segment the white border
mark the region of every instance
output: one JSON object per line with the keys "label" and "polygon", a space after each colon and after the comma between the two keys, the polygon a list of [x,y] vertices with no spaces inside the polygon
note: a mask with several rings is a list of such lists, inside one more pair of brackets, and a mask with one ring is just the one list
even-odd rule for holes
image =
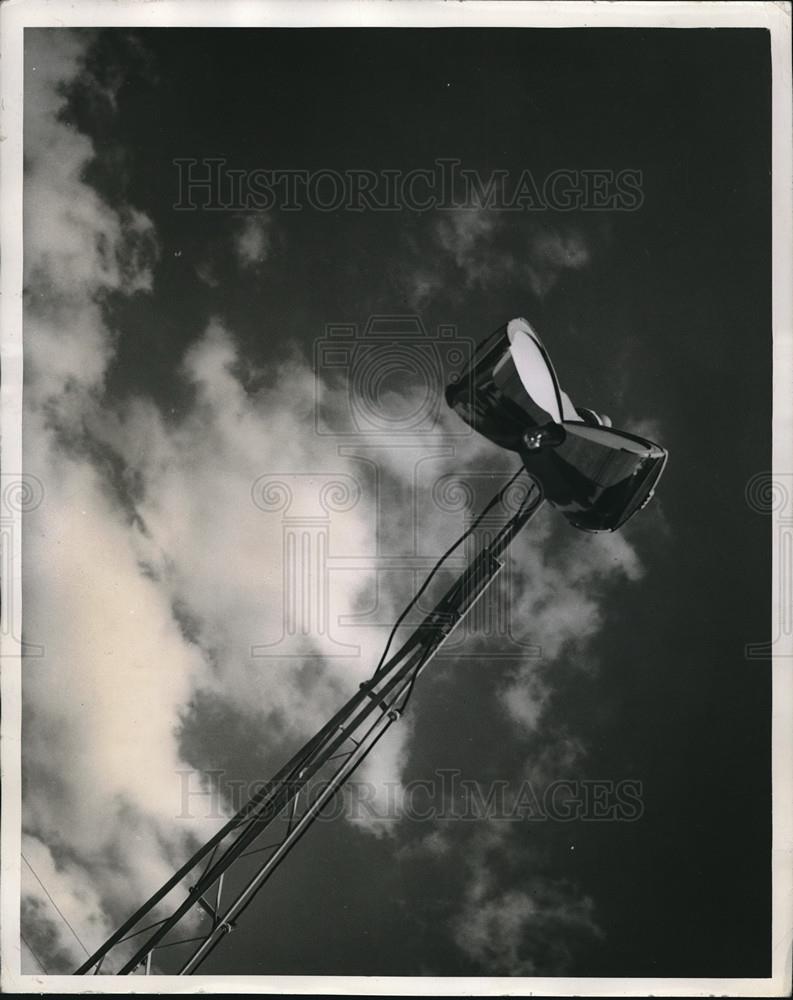
{"label": "white border", "polygon": [[[2,247],[2,299],[0,303],[0,345],[2,349],[2,412],[0,416],[4,472],[17,475],[21,469],[22,290],[22,35],[24,27],[130,26],[293,27],[353,26],[358,27],[744,27],[767,28],[771,34],[773,94],[773,327],[774,337],[773,474],[793,473],[793,297],[790,278],[793,273],[793,115],[791,111],[791,12],[790,3],[751,2],[633,3],[442,2],[438,0],[290,2],[187,0],[8,0],[0,6],[2,42],[0,129],[0,239]],[[85,991],[109,993],[211,992],[266,993],[497,995],[595,996],[664,994],[670,996],[790,996],[793,936],[793,795],[790,790],[793,755],[793,641],[787,635],[777,644],[773,664],[773,779],[774,783],[772,979],[483,978],[274,976],[106,977],[84,981]],[[73,993],[82,985],[74,976],[21,975],[19,927],[20,859],[20,659],[9,638],[2,636],[2,731],[3,789],[0,947],[3,991]],[[15,524],[12,579],[3,581],[4,596],[11,592],[15,635],[20,635],[20,530]],[[778,582],[782,564],[774,547],[773,579]],[[772,636],[777,634],[779,605],[774,594]]]}

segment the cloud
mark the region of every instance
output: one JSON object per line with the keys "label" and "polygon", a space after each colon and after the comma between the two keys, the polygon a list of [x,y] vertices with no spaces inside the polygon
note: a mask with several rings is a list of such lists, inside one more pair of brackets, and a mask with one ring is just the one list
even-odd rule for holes
{"label": "cloud", "polygon": [[195,269],[197,276],[202,283],[213,289],[219,287],[220,281],[217,275],[215,267],[211,260],[205,260],[197,264]]}
{"label": "cloud", "polygon": [[[481,822],[466,843],[463,865],[468,874],[461,906],[449,925],[457,946],[487,974],[518,976],[567,975],[578,942],[602,938],[602,932],[596,923],[594,902],[567,879],[551,878],[541,873],[540,849],[516,835],[515,825],[491,819]],[[577,752],[568,748],[561,754],[568,759]]]}
{"label": "cloud", "polygon": [[[263,768],[275,765],[287,746],[309,737],[370,673],[380,656],[384,635],[382,626],[339,629],[335,623],[353,618],[370,603],[376,580],[372,552],[404,553],[413,531],[413,505],[399,503],[396,497],[410,495],[416,476],[416,503],[430,494],[432,483],[458,466],[474,468],[487,448],[480,437],[465,438],[454,454],[435,437],[380,451],[380,498],[366,462],[342,456],[313,426],[316,376],[297,355],[263,373],[246,363],[231,333],[216,319],[186,354],[180,376],[193,388],[193,404],[181,418],[166,420],[154,403],[138,398],[111,414],[105,409],[91,425],[92,433],[124,461],[137,483],[135,511],[142,525],[139,556],[157,582],[157,589],[190,625],[190,637],[211,667],[194,682],[237,713],[260,714],[263,724],[259,747]],[[410,723],[401,722],[366,761],[358,777],[383,794],[393,795],[406,760]],[[412,573],[381,574],[377,588],[377,622],[392,622],[415,589]],[[421,542],[434,557],[459,534],[463,512],[454,517],[429,504],[421,519]],[[296,589],[308,588],[306,629],[289,624],[285,576],[294,569],[300,574]],[[296,563],[290,561],[284,533],[295,522],[300,546],[326,544],[327,572],[315,551],[304,549]],[[348,397],[346,384],[318,386],[331,413],[343,411]],[[361,814],[358,824],[373,833],[393,832],[393,821],[376,819],[385,812],[377,798],[370,817]],[[348,561],[361,566],[354,574],[344,569]]]}
{"label": "cloud", "polygon": [[25,222],[24,226],[26,317],[32,328],[26,339],[26,392],[32,409],[46,407],[64,423],[71,423],[78,416],[84,395],[100,390],[113,349],[113,336],[104,323],[101,304],[109,292],[133,293],[150,289],[158,248],[148,217],[127,205],[114,211],[82,178],[94,155],[90,141],[61,119],[65,104],[63,85],[78,76],[90,36],[75,32],[46,33],[30,31],[26,37],[27,61],[25,135]]}
{"label": "cloud", "polygon": [[[499,780],[508,782],[505,791],[508,811],[515,807],[527,786],[540,799],[551,782],[579,778],[585,771],[587,747],[548,711],[559,691],[558,666],[587,675],[597,668],[590,648],[607,621],[611,588],[620,581],[639,581],[644,571],[637,552],[623,534],[584,535],[567,528],[553,510],[544,507],[527,530],[516,538],[509,551],[507,572],[498,577],[497,586],[508,588],[508,611],[514,635],[538,644],[540,654],[526,657],[517,665],[495,675],[493,686],[495,697],[503,712],[499,737],[513,748],[514,761],[499,773]],[[532,837],[527,839],[525,823],[484,816],[472,823],[435,821],[423,835],[404,849],[406,857],[435,858],[438,867],[462,872],[462,898],[455,915],[450,918],[449,931],[457,946],[485,973],[511,975],[564,975],[580,945],[601,936],[594,902],[572,881],[551,877],[542,845],[555,834],[546,824],[532,827]],[[482,648],[476,637],[469,637],[467,649]]]}
{"label": "cloud", "polygon": [[[37,838],[25,835],[22,846],[23,926],[29,946],[35,954],[47,956],[46,972],[50,974],[71,972],[87,956],[87,949],[98,946],[112,929],[103,917],[100,898],[88,880],[84,869],[69,860],[57,865],[49,847]],[[63,918],[53,921],[53,899],[57,900]]]}
{"label": "cloud", "polygon": [[585,269],[591,263],[592,251],[589,238],[573,223],[551,225],[520,214],[471,206],[442,213],[426,232],[405,237],[413,259],[413,267],[403,270],[402,281],[409,302],[417,309],[426,308],[432,300],[444,295],[454,301],[460,297],[462,290],[507,288],[513,286],[525,289],[541,300],[555,288],[565,274]]}
{"label": "cloud", "polygon": [[[315,387],[314,374],[300,358],[289,359],[265,374],[246,364],[231,333],[215,319],[186,354],[179,374],[194,398],[182,419],[169,422],[151,401],[136,396],[116,405],[103,391],[118,339],[103,306],[108,294],[135,296],[150,291],[159,250],[151,220],[128,204],[109,205],[83,178],[95,154],[91,142],[64,120],[68,88],[81,74],[91,37],[71,32],[30,34],[26,148],[26,385],[24,429],[26,469],[45,485],[45,501],[25,522],[25,609],[27,634],[46,649],[43,658],[27,661],[24,679],[24,825],[30,839],[30,860],[89,947],[166,878],[194,843],[216,828],[217,818],[180,816],[184,774],[191,772],[181,735],[203,694],[241,714],[269,719],[271,739],[262,741],[263,766],[287,744],[304,740],[370,670],[380,651],[381,630],[361,631],[342,659],[332,633],[294,634],[293,655],[251,656],[252,645],[277,645],[284,628],[283,512],[254,503],[253,486],[264,474],[286,483],[296,516],[321,517],[324,502],[344,506],[339,490],[359,487],[362,465],[329,452],[326,440],[310,433]],[[32,880],[25,887],[26,935],[58,969],[80,958],[60,916]],[[360,501],[334,513],[331,541],[333,557],[354,558],[376,550],[376,522],[370,502]],[[380,788],[402,771],[409,728],[394,728],[380,755],[371,757],[360,776]],[[372,572],[349,575],[329,595],[328,620],[354,614],[371,590]],[[267,228],[259,217],[245,224],[238,246],[243,262],[254,264],[267,254]],[[381,615],[391,621],[411,581],[380,589]]]}
{"label": "cloud", "polygon": [[624,422],[625,426],[630,432],[655,442],[663,442],[664,430],[662,422],[658,419],[653,417],[636,417],[628,416]]}
{"label": "cloud", "polygon": [[244,274],[261,275],[264,266],[271,258],[276,244],[283,244],[283,234],[277,230],[272,216],[262,211],[256,214],[233,218],[227,236],[228,242],[207,245],[197,253],[194,272],[198,280],[209,289],[217,289],[233,278],[229,276],[225,264],[230,251],[231,258]]}
{"label": "cloud", "polygon": [[437,243],[449,255],[457,269],[462,273],[466,286],[471,287],[478,285],[486,287],[511,275],[516,264],[512,255],[498,250],[495,245],[496,236],[502,231],[502,223],[498,213],[483,208],[454,210],[439,220],[435,232]]}
{"label": "cloud", "polygon": [[[114,916],[172,871],[174,856],[209,828],[204,822],[173,824],[173,767],[187,766],[178,753],[177,722],[194,680],[206,669],[199,652],[184,641],[164,595],[139,569],[145,541],[111,491],[101,469],[92,461],[84,426],[100,410],[104,381],[113,356],[115,336],[104,320],[103,303],[110,292],[132,296],[150,290],[158,249],[150,220],[130,206],[110,207],[82,178],[94,154],[91,143],[63,119],[67,87],[80,75],[91,36],[77,32],[30,32],[26,36],[29,72],[26,80],[25,347],[26,367],[24,449],[26,470],[44,484],[44,502],[25,522],[25,628],[44,648],[44,656],[27,660],[23,674],[23,766],[26,783],[23,811],[30,860],[65,914],[72,914],[87,942],[96,943]],[[74,941],[33,877],[25,880],[26,935],[46,949],[58,969],[75,958]]]}
{"label": "cloud", "polygon": [[425,309],[431,301],[441,290],[443,286],[443,281],[440,275],[432,270],[418,265],[407,269],[407,275],[402,277],[402,282],[406,290],[407,299],[413,308],[420,310]]}
{"label": "cloud", "polygon": [[426,856],[440,858],[446,855],[452,850],[454,843],[447,830],[442,827],[437,827],[427,834],[401,846],[396,854],[399,859],[411,859]]}
{"label": "cloud", "polygon": [[234,248],[238,261],[244,269],[259,270],[261,266],[268,258],[271,251],[272,237],[272,220],[266,213],[258,213],[254,215],[249,215],[245,217],[234,235]]}
{"label": "cloud", "polygon": [[574,231],[566,234],[555,230],[545,228],[531,235],[523,262],[523,267],[528,278],[530,288],[538,298],[542,298],[555,287],[565,271],[577,271],[586,267],[590,262],[590,251],[582,234]]}
{"label": "cloud", "polygon": [[593,919],[593,902],[589,897],[581,896],[567,883],[540,877],[532,878],[525,888],[501,890],[493,887],[493,880],[481,869],[468,887],[462,911],[454,922],[454,938],[459,947],[491,974],[516,976],[563,975],[567,972],[572,955],[571,939],[601,935]]}

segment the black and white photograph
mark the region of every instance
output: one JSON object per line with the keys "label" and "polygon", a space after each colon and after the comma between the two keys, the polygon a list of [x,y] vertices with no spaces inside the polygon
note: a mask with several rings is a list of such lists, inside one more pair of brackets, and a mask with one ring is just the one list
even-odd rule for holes
{"label": "black and white photograph", "polygon": [[790,996],[793,940],[793,603],[793,392],[790,3],[201,3],[10,0],[2,6],[2,754],[2,988],[20,992],[233,992],[347,994]]}

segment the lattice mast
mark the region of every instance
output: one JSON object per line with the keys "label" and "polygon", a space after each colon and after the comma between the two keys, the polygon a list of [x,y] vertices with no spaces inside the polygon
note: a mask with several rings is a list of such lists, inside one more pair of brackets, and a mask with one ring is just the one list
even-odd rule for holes
{"label": "lattice mast", "polygon": [[[76,974],[110,974],[151,973],[156,954],[172,948],[181,959],[178,975],[192,974],[230,931],[303,834],[403,712],[419,674],[503,568],[501,557],[515,536],[542,506],[542,490],[532,481],[517,511],[479,552],[427,616],[392,657],[385,659],[346,704],[280,769],[274,777],[76,970]],[[309,799],[309,781],[322,778],[322,790],[316,797]],[[506,486],[483,512],[480,519],[506,491]]]}

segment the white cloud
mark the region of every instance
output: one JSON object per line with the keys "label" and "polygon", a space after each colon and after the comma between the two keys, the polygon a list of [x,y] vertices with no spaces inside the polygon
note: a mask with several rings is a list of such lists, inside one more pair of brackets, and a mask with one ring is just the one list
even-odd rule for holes
{"label": "white cloud", "polygon": [[[598,939],[602,934],[595,921],[595,903],[568,880],[547,878],[539,874],[525,876],[526,848],[516,840],[512,825],[492,820],[481,825],[466,847],[465,866],[468,876],[462,906],[451,922],[451,930],[456,944],[488,974],[525,976],[548,975],[564,975],[568,970],[574,939]],[[511,877],[496,876],[496,870],[513,870],[516,860],[522,862],[524,877],[518,882]]]}
{"label": "white cloud", "polygon": [[632,433],[658,443],[662,443],[664,434],[662,422],[656,418],[648,417],[638,417],[628,416],[624,421],[624,428]]}
{"label": "white cloud", "polygon": [[587,267],[591,260],[591,249],[585,235],[571,226],[560,229],[519,214],[472,206],[443,213],[431,229],[426,244],[414,236],[406,241],[415,260],[414,266],[404,277],[407,295],[414,308],[424,308],[443,292],[453,300],[459,298],[461,289],[492,289],[511,284],[519,288],[524,287],[540,300],[555,287],[566,272],[579,271]]}
{"label": "white cloud", "polygon": [[469,885],[463,908],[454,922],[454,938],[459,947],[491,974],[526,976],[565,974],[570,960],[570,935],[600,936],[593,918],[594,907],[591,898],[579,896],[567,883],[540,878],[532,879],[526,888],[497,889],[483,869]]}
{"label": "white cloud", "polygon": [[[44,484],[44,501],[25,523],[25,619],[27,632],[44,646],[44,656],[26,661],[23,677],[24,728],[23,760],[27,781],[23,818],[32,862],[64,913],[71,913],[89,941],[107,930],[108,908],[127,906],[173,871],[173,851],[184,849],[187,836],[206,835],[206,823],[173,823],[174,767],[186,767],[179,754],[176,723],[196,677],[206,669],[198,650],[185,643],[164,594],[139,569],[144,540],[133,527],[84,449],[83,423],[96,412],[115,340],[104,321],[100,301],[110,290],[133,295],[150,287],[157,247],[148,218],[130,208],[111,209],[81,178],[94,153],[90,142],[59,118],[65,104],[64,87],[80,73],[88,37],[74,32],[29,32],[26,41],[30,71],[26,83],[26,187],[25,254],[27,298],[25,320],[26,382],[24,427],[25,469]],[[61,920],[30,879],[25,882],[26,913],[37,918],[35,933],[47,932],[60,959],[70,955]]]}
{"label": "white cloud", "polygon": [[604,595],[610,585],[621,579],[638,580],[644,572],[637,553],[624,535],[615,533],[587,534],[565,529],[554,545],[549,545],[541,523],[537,523],[542,517],[547,533],[558,514],[546,507],[532,526],[538,530],[525,533],[513,543],[511,554],[512,577],[511,614],[519,636],[522,622],[524,637],[540,645],[540,656],[525,660],[498,693],[511,719],[529,731],[537,730],[552,690],[546,668],[561,657],[571,660],[581,669],[589,670],[588,644],[604,625]]}
{"label": "white cloud", "polygon": [[[23,909],[27,908],[28,918],[22,922],[27,928],[31,946],[36,954],[47,953],[47,972],[69,972],[85,959],[87,949],[98,946],[111,928],[103,918],[100,899],[86,876],[85,870],[70,860],[57,865],[50,850],[39,838],[24,836],[22,845],[23,863],[21,872],[24,901]],[[63,919],[51,920],[53,905],[50,896],[57,901]]]}
{"label": "white cloud", "polygon": [[197,264],[195,269],[198,279],[210,288],[217,288],[220,284],[220,280],[217,275],[215,266],[211,260],[204,260]]}
{"label": "white cloud", "polygon": [[[26,257],[27,302],[25,336],[28,378],[24,432],[26,470],[44,483],[45,501],[26,521],[26,629],[46,654],[27,663],[23,693],[27,718],[23,751],[27,785],[23,812],[34,866],[46,878],[63,912],[72,912],[91,945],[135,904],[161,884],[188,850],[188,838],[206,837],[214,821],[180,818],[183,774],[190,769],[181,752],[179,728],[197,690],[210,691],[244,713],[262,713],[280,722],[266,751],[281,753],[284,737],[307,737],[371,669],[379,653],[380,633],[355,636],[361,653],[307,671],[285,656],[251,659],[250,646],[276,639],[283,624],[282,519],[256,508],[250,493],[257,476],[270,472],[293,478],[296,512],[315,514],[322,485],[361,473],[351,461],[334,458],[325,441],[310,433],[315,387],[311,371],[298,361],[285,363],[264,388],[250,392],[241,381],[262,376],[246,367],[229,332],[214,321],[185,357],[182,376],[195,389],[195,404],[180,423],[167,424],[153,403],[136,398],[117,411],[102,397],[106,373],[115,353],[115,333],[107,324],[100,303],[109,291],[134,295],[151,287],[156,245],[150,222],[131,208],[110,206],[82,179],[93,154],[92,143],[58,118],[65,104],[64,87],[80,73],[87,38],[53,31],[28,38],[34,72],[28,86]],[[332,542],[336,555],[353,556],[374,550],[372,506],[364,502],[334,516]],[[26,882],[27,913],[38,941],[48,941],[58,962],[77,958],[50,903]],[[371,757],[360,777],[381,787],[402,770],[408,729],[397,727],[379,757]],[[111,487],[97,445],[120,457],[140,499],[135,515]],[[347,575],[347,586],[331,592],[330,619],[353,612],[372,581],[366,574]],[[250,264],[266,256],[266,231],[260,218],[245,228],[238,248]],[[295,637],[304,654],[335,653],[330,636]]]}
{"label": "white cloud", "polygon": [[523,263],[531,289],[538,298],[543,298],[558,282],[565,271],[582,269],[590,263],[590,251],[581,233],[571,233],[565,234],[547,229],[531,234]]}
{"label": "white cloud", "polygon": [[467,286],[487,286],[510,275],[513,271],[515,264],[513,257],[496,246],[496,238],[503,226],[499,214],[486,209],[470,208],[452,211],[441,218],[436,227],[436,239],[441,248],[449,255],[461,273]]}
{"label": "white cloud", "polygon": [[271,251],[272,237],[272,220],[266,213],[245,216],[234,237],[234,245],[237,258],[243,268],[254,270],[258,270],[267,259]]}
{"label": "white cloud", "polygon": [[[146,547],[106,495],[106,488],[91,463],[59,453],[45,432],[36,434],[32,425],[28,439],[27,464],[45,483],[45,501],[32,518],[25,537],[31,598],[26,602],[26,625],[31,634],[42,637],[46,655],[26,671],[23,690],[31,713],[30,737],[25,743],[25,768],[40,777],[54,768],[60,776],[57,812],[49,808],[50,789],[38,782],[32,783],[27,798],[27,815],[52,844],[65,835],[82,854],[95,857],[110,848],[127,808],[159,818],[165,829],[174,814],[175,769],[183,765],[178,752],[175,732],[177,716],[206,667],[198,650],[185,642],[157,583],[140,573],[139,563]],[[67,830],[61,828],[64,813],[70,817]]]}
{"label": "white cloud", "polygon": [[73,32],[31,32],[26,37],[27,64],[36,68],[26,76],[25,156],[25,278],[28,295],[28,316],[36,322],[26,339],[26,388],[34,397],[33,402],[60,406],[63,390],[86,392],[100,387],[112,349],[112,340],[102,321],[99,296],[109,290],[132,292],[150,287],[156,248],[149,219],[133,209],[112,210],[82,178],[94,152],[89,140],[59,118],[65,103],[61,84],[74,79],[81,69],[86,37]]}

